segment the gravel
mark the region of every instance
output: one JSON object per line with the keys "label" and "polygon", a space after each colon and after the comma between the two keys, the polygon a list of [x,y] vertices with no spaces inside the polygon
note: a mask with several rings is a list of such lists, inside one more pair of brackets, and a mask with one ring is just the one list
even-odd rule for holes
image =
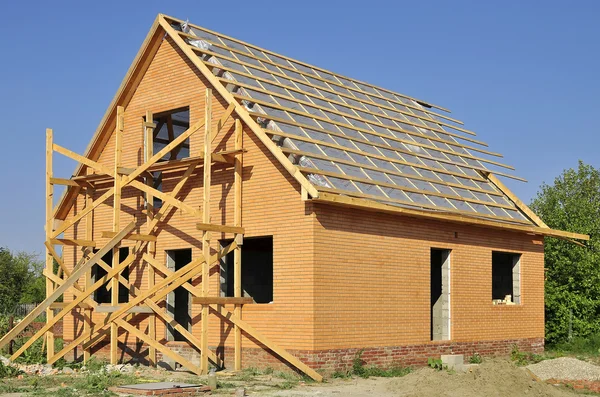
{"label": "gravel", "polygon": [[566,357],[563,357],[554,359],[541,361],[541,362],[527,366],[526,368],[530,370],[536,376],[545,381],[549,379],[564,380],[582,380],[595,381],[600,380],[600,367],[574,358]]}

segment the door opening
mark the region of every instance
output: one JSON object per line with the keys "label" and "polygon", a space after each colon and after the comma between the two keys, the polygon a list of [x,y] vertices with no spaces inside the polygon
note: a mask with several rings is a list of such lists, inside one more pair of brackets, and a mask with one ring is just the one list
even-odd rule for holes
{"label": "door opening", "polygon": [[451,250],[441,249],[431,249],[430,257],[431,265],[430,278],[431,294],[430,331],[431,340],[450,340],[450,256]]}
{"label": "door opening", "polygon": [[[167,312],[173,316],[176,322],[189,331],[191,331],[191,315],[190,294],[182,285],[167,295]],[[167,266],[170,270],[177,271],[191,262],[192,258],[192,253],[191,249],[181,249],[179,250],[170,250],[166,251],[167,257]],[[167,341],[183,341],[187,340],[176,330],[168,324],[167,329]]]}

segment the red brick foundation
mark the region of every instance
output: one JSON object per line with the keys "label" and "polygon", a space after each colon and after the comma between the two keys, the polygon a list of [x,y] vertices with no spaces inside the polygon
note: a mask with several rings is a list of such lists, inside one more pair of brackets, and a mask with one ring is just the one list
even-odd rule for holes
{"label": "red brick foundation", "polygon": [[550,379],[545,382],[556,385],[560,384],[573,387],[574,389],[581,390],[588,390],[596,393],[600,393],[600,381],[576,380],[564,380]]}
{"label": "red brick foundation", "polygon": [[[536,353],[542,353],[544,349],[544,338],[538,338],[520,339],[471,342],[433,342],[425,344],[390,347],[382,347],[359,349],[335,349],[315,351],[301,350],[287,350],[292,354],[311,367],[324,373],[347,370],[351,368],[355,357],[362,351],[361,357],[364,365],[373,365],[385,368],[396,366],[421,366],[427,364],[427,359],[431,357],[439,357],[444,354],[464,354],[466,358],[476,353],[485,356],[508,356],[515,345],[520,351]],[[244,367],[265,368],[269,367],[279,370],[291,368],[270,350],[255,348],[243,348],[242,353],[242,362]],[[174,351],[196,364],[199,364],[200,351],[184,342],[172,342],[167,345]],[[146,361],[147,348],[141,345],[127,346],[123,356],[123,361],[135,360],[142,363]],[[224,359],[226,367],[233,368],[234,353],[233,347],[212,347],[218,356]],[[109,350],[107,345],[98,349],[93,353],[98,357],[105,358],[109,357]],[[162,354],[157,352],[158,360],[163,360]],[[81,354],[81,349],[76,350]]]}

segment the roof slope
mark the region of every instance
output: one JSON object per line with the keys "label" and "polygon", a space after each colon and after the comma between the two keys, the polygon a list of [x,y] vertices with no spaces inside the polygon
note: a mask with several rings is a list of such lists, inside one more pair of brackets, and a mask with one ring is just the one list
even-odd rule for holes
{"label": "roof slope", "polygon": [[503,222],[540,226],[487,177],[489,173],[512,177],[500,170],[508,167],[492,159],[497,154],[484,149],[485,144],[472,138],[473,133],[459,126],[457,120],[431,111],[434,105],[338,75],[273,53],[197,26],[173,22],[173,26],[217,79],[249,113],[318,191],[368,199],[395,206],[444,213],[453,213]]}

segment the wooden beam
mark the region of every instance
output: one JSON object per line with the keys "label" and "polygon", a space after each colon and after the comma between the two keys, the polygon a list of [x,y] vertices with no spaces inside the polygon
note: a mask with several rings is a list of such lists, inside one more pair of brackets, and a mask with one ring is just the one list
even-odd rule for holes
{"label": "wooden beam", "polygon": [[[155,125],[153,119],[153,113],[150,111],[146,111],[145,121],[144,140],[145,147],[144,154],[144,163],[154,156],[154,131]],[[149,236],[152,232],[151,224],[154,214],[154,195],[150,192],[145,192],[145,201],[147,213],[146,224],[146,231]],[[151,339],[156,340],[156,318],[153,314],[148,317],[148,335]],[[153,266],[148,266],[148,288],[151,289],[155,283],[155,274]],[[154,366],[157,362],[156,351],[155,347],[150,346],[148,358],[150,366]],[[156,241],[151,241],[147,246],[147,254],[154,258],[156,251]],[[148,187],[152,188],[154,183],[154,176],[152,174],[145,176],[145,182]]]}
{"label": "wooden beam", "polygon": [[[52,233],[54,221],[53,212],[53,201],[54,191],[52,182],[53,174],[53,129],[46,129],[46,216],[45,230],[46,240],[50,239]],[[54,249],[50,250],[46,246],[45,265],[45,272],[54,274],[53,267],[53,257]],[[47,359],[51,358],[54,354],[54,334],[51,329],[46,335],[47,355]],[[54,284],[48,277],[45,281],[46,291],[46,299],[53,294]],[[51,322],[54,316],[54,312],[48,307],[46,310],[46,323]]]}
{"label": "wooden beam", "polygon": [[210,140],[212,144],[216,138],[223,127],[231,115],[235,108],[235,104],[231,102],[219,120],[217,124],[217,128],[215,132],[212,135]]}
{"label": "wooden beam", "polygon": [[53,185],[61,185],[79,187],[86,187],[90,184],[84,181],[77,181],[69,179],[51,177],[49,182]]}
{"label": "wooden beam", "polygon": [[218,232],[225,233],[237,233],[244,234],[246,230],[242,227],[211,224],[201,223],[197,223],[196,226],[197,230],[206,231]]}
{"label": "wooden beam", "polygon": [[[447,186],[460,188],[474,192],[482,193],[494,196],[501,197],[505,196],[502,193],[471,186],[467,184],[463,185],[459,183],[448,182],[444,182]],[[303,156],[329,161],[332,159],[330,156],[299,150],[281,147],[282,152],[299,156]],[[438,170],[438,172],[463,178],[472,181],[486,182],[485,178],[468,176],[462,174],[462,176],[457,173]],[[413,179],[427,182],[440,183],[440,179],[429,178],[418,175],[416,173],[409,176]],[[349,160],[344,160],[339,158],[335,158],[335,163],[356,166],[356,162]],[[367,170],[379,171],[383,170],[379,167],[361,163],[360,167]],[[436,170],[433,168],[412,163],[404,163],[416,169]],[[386,169],[384,172],[388,174],[403,177],[407,175],[403,172]]]}
{"label": "wooden beam", "polygon": [[210,306],[215,312],[225,319],[241,327],[243,331],[289,363],[309,376],[316,381],[320,383],[323,379],[321,375],[282,348],[276,345],[251,326],[239,318],[233,313],[224,308],[223,306],[214,304]]}
{"label": "wooden beam", "polygon": [[[211,171],[212,137],[212,89],[206,89],[205,100],[205,117],[204,148],[203,193],[203,224],[207,225],[210,224],[210,217]],[[200,367],[205,375],[208,371],[208,331],[209,327],[208,323],[209,309],[208,305],[202,305],[201,330],[201,352]],[[207,260],[202,264],[202,296],[207,297],[209,294],[209,287],[210,265]],[[211,238],[209,230],[203,230],[202,237],[202,242],[203,256],[207,259],[210,255],[210,242]]]}
{"label": "wooden beam", "polygon": [[[113,232],[117,233],[120,227],[121,203],[122,179],[118,172],[122,162],[122,151],[124,127],[124,107],[117,105],[117,111],[115,137],[114,172],[113,171],[114,181],[113,212]],[[118,327],[116,323],[111,324],[110,343],[110,362],[113,366],[118,363]],[[114,306],[118,305],[119,295],[119,286],[118,277],[121,273],[117,273],[111,279],[110,283],[111,289],[111,304]],[[112,249],[112,267],[117,268],[120,262],[120,242]]]}
{"label": "wooden beam", "polygon": [[[235,155],[234,172],[234,225],[241,228],[242,222],[242,200],[243,160],[242,153]],[[234,252],[234,297],[238,299],[242,297],[241,274],[241,246],[238,245]],[[242,364],[242,340],[241,329],[238,325],[234,325],[234,367],[236,371],[241,370]],[[243,127],[240,120],[236,118],[235,125],[234,145],[236,150],[243,150]],[[234,309],[234,313],[238,318],[242,319],[242,305],[236,305]],[[305,187],[301,186],[301,190],[305,191]]]}
{"label": "wooden beam", "polygon": [[133,335],[147,344],[158,350],[165,356],[179,363],[184,367],[194,373],[198,375],[202,374],[201,369],[182,356],[174,352],[154,339],[151,338],[147,335],[135,327],[131,325],[125,321],[120,320],[116,320],[117,324]]}
{"label": "wooden beam", "polygon": [[411,209],[388,205],[369,200],[322,192],[321,198],[312,200],[316,203],[321,203],[341,206],[349,208],[355,208],[383,213],[405,215],[411,217],[432,219],[454,223],[469,224],[482,227],[518,232],[522,232],[544,236],[560,237],[583,240],[589,240],[589,236],[583,234],[561,231],[533,226],[520,225],[488,220],[472,217],[463,216],[459,214],[443,213],[436,213],[432,211],[420,211],[416,209]]}
{"label": "wooden beam", "polygon": [[515,195],[494,175],[490,173],[487,173],[487,177],[490,182],[494,185],[512,201],[513,201],[517,208],[521,210],[527,216],[538,226],[544,228],[549,228],[534,212]]}
{"label": "wooden beam", "polygon": [[[128,309],[127,313],[131,314],[132,313],[139,314],[137,313],[147,314],[151,314],[155,312],[148,306],[139,305]],[[112,313],[120,309],[121,306],[105,305],[100,304],[95,308],[95,312],[100,313]]]}
{"label": "wooden beam", "polygon": [[[49,306],[50,308],[51,309],[63,309],[68,306],[71,302],[54,302]],[[76,309],[89,309],[92,307],[88,304],[83,302],[78,304],[77,303]]]}
{"label": "wooden beam", "polygon": [[235,112],[253,132],[271,153],[293,177],[300,185],[304,186],[313,198],[318,197],[318,192],[314,186],[307,180],[297,168],[281,151],[269,137],[263,132],[261,128],[243,107],[237,103],[230,92],[218,81],[214,75],[195,53],[191,47],[187,45],[164,17],[158,21],[172,39],[193,64],[197,67],[200,72],[225,100],[229,104],[236,103]]}
{"label": "wooden beam", "polygon": [[[117,244],[124,236],[132,231],[135,226],[135,222],[131,222],[116,236],[97,252],[84,264],[78,268],[73,270],[71,276],[67,278],[63,284],[55,289],[46,299],[35,308],[20,322],[11,330],[0,339],[0,348],[4,347],[12,339],[21,332],[52,303],[59,297],[81,277],[85,272],[90,270],[92,266]],[[56,316],[53,321],[57,319]]]}
{"label": "wooden beam", "polygon": [[[325,79],[319,76],[307,73],[301,70],[294,69],[290,66],[283,65],[280,63],[275,63],[264,58],[259,58],[246,52],[236,51],[231,47],[219,46],[232,51],[242,53],[248,57],[256,59],[301,74],[305,75],[314,79],[355,91],[367,96],[377,97],[386,100],[405,106],[415,108],[414,106],[391,98],[382,96],[374,92],[367,92],[352,86],[349,86],[339,83],[334,79]],[[185,22],[198,30],[210,33],[217,36],[222,37],[247,47],[250,47],[263,52],[274,55],[279,58],[287,59],[293,63],[299,64],[312,69],[336,76],[336,74],[329,71],[285,56],[256,46],[205,28]],[[449,110],[422,100],[398,93],[376,86],[353,79],[341,76],[340,78],[357,83],[360,85],[366,86],[417,102],[446,112],[450,112]],[[184,21],[168,16],[162,16],[169,20],[180,23],[184,23]],[[177,32],[182,36],[186,36],[191,38],[195,38],[195,36],[182,32]],[[205,38],[201,39],[216,45],[220,44]],[[423,112],[431,112],[427,109],[422,109]],[[452,121],[462,124],[457,119]],[[443,116],[436,113],[437,116]]]}
{"label": "wooden beam", "polygon": [[[85,218],[86,232],[86,239],[93,239],[93,211],[87,213]],[[85,189],[85,207],[88,208],[92,206],[93,202],[93,198],[94,190],[89,187]],[[92,320],[92,314],[91,310],[84,311],[84,332],[89,331],[91,326]],[[93,284],[92,277],[92,269],[91,269],[85,273],[84,278],[84,289],[89,296],[87,292]],[[83,360],[85,364],[90,360],[91,353],[89,349],[83,350]]]}
{"label": "wooden beam", "polygon": [[214,304],[223,305],[229,304],[233,305],[237,305],[254,304],[254,299],[250,297],[217,297],[210,296],[206,297],[192,297],[192,304],[210,305]]}
{"label": "wooden beam", "polygon": [[63,222],[52,234],[52,237],[55,238],[66,230],[73,225],[85,217],[89,213],[104,202],[113,195],[114,191],[114,187],[112,187],[98,198],[99,199],[94,200],[90,206],[86,206],[83,210],[68,221]]}
{"label": "wooden beam", "polygon": [[509,222],[514,224],[531,225],[530,221],[510,218],[508,215],[504,217],[483,214],[475,212],[471,212],[464,210],[452,209],[448,209],[434,205],[417,203],[406,200],[400,200],[372,194],[367,194],[338,189],[321,187],[320,186],[319,191],[324,193],[328,193],[371,200],[376,201],[381,201],[401,204],[415,210],[425,210],[429,209],[432,213],[452,215],[471,217],[474,219],[482,219],[493,220],[503,222]]}
{"label": "wooden beam", "polygon": [[60,256],[56,251],[53,246],[49,241],[45,241],[44,244],[45,245],[48,252],[52,257],[59,265],[66,277],[70,277],[70,272],[69,270],[64,263],[64,262]]}
{"label": "wooden beam", "polygon": [[[198,266],[204,262],[204,257],[201,256],[167,277],[157,282],[153,288],[144,291],[114,313],[110,314],[105,318],[104,322],[95,328],[93,332],[101,332],[109,326],[111,322],[124,316],[129,308],[138,304],[153,296],[152,300],[156,303],[162,299],[170,292],[198,275],[201,271]],[[52,364],[84,341],[92,334],[90,333],[82,333],[53,357],[48,364]],[[209,261],[211,264],[219,260],[233,250],[237,246],[235,241],[216,254],[211,256]],[[88,345],[84,344],[84,349]]]}
{"label": "wooden beam", "polygon": [[96,247],[96,243],[95,241],[79,239],[59,238],[53,238],[48,240],[50,244],[61,245],[78,246],[89,247]]}
{"label": "wooden beam", "polygon": [[[124,238],[125,240],[140,241],[150,241],[154,242],[157,241],[157,237],[153,235],[143,234],[130,234]],[[109,238],[114,237],[115,234],[116,236],[116,232],[108,231],[101,231],[101,237],[105,238]]]}
{"label": "wooden beam", "polygon": [[[362,177],[346,174],[340,168],[338,172],[335,172],[305,167],[298,167],[301,171],[308,174],[312,174],[335,177],[340,179],[363,183],[382,187],[386,187],[401,191],[421,194],[438,197],[451,199],[489,206],[492,207],[514,210],[515,206],[508,204],[499,204],[489,199],[486,201],[476,198],[462,197],[457,193],[454,195],[446,194],[431,190],[423,190],[416,188],[407,187],[393,183],[379,180],[369,179],[366,174]],[[356,167],[360,168],[361,164],[356,163]],[[406,178],[410,179],[412,175],[407,175]],[[381,172],[385,173],[386,169],[381,169]],[[439,184],[443,185],[444,181],[440,181]]]}

